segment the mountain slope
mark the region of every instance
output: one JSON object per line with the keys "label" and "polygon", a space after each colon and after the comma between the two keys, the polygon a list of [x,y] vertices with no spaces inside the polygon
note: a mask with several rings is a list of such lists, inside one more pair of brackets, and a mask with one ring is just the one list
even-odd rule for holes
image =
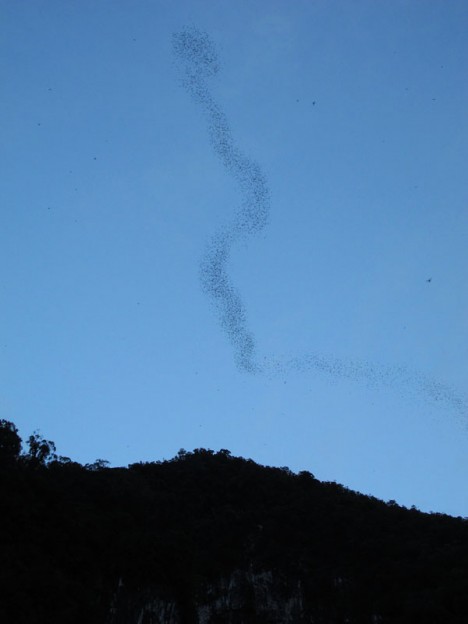
{"label": "mountain slope", "polygon": [[133,464],[127,468],[107,468],[104,461],[85,467],[61,457],[11,453],[12,460],[0,462],[1,493],[4,510],[1,521],[0,620],[6,622],[141,624],[288,622],[341,623],[468,623],[468,522],[462,519],[410,510],[356,493],[334,483],[321,483],[308,472],[293,474],[287,469],[261,467],[252,461],[231,456],[229,452],[198,449],[191,453],[181,452],[171,461]]}

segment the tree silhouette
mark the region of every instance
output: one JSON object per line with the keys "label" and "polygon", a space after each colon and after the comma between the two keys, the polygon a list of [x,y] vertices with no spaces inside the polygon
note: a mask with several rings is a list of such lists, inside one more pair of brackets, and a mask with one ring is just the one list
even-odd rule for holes
{"label": "tree silhouette", "polygon": [[49,440],[45,440],[39,432],[35,431],[28,439],[29,452],[26,456],[27,460],[36,465],[45,465],[58,459],[56,452],[56,447],[54,442]]}
{"label": "tree silhouette", "polygon": [[14,464],[18,459],[21,452],[22,445],[22,441],[18,433],[16,426],[12,422],[2,419],[0,421],[0,465],[4,466]]}

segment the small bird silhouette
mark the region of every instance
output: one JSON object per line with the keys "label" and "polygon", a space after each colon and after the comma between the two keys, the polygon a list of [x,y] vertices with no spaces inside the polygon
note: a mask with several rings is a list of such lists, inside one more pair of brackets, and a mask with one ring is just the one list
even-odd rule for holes
{"label": "small bird silhouette", "polygon": [[429,283],[432,281],[432,278],[429,278],[425,281]]}

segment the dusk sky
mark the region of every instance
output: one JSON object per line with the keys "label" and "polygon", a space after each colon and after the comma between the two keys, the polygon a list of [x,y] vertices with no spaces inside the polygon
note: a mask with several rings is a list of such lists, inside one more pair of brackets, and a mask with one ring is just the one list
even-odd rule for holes
{"label": "dusk sky", "polygon": [[172,458],[180,448],[223,448],[262,464],[310,471],[318,478],[418,509],[468,516],[468,116],[468,5],[466,0],[244,1],[0,0],[1,50],[0,331],[0,418],[15,421],[24,440],[35,430],[55,442],[59,453],[84,463],[103,457],[113,466]]}

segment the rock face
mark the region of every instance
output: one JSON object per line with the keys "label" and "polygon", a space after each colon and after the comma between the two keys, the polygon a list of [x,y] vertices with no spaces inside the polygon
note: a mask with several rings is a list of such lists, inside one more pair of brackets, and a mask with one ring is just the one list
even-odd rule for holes
{"label": "rock face", "polygon": [[302,587],[300,579],[291,580],[269,571],[255,572],[251,570],[235,570],[228,576],[220,578],[214,582],[201,584],[188,604],[182,597],[178,599],[168,591],[158,587],[128,590],[122,582],[114,597],[109,624],[185,624],[189,622],[196,624],[303,624],[314,622],[311,614],[305,615]]}
{"label": "rock face", "polygon": [[198,624],[209,624],[220,621],[227,624],[239,624],[246,621],[267,622],[282,624],[295,624],[304,621],[302,617],[303,609],[302,590],[300,581],[285,583],[280,581],[271,571],[256,573],[237,570],[228,577],[223,579],[216,583],[207,586],[197,605],[197,618]]}

